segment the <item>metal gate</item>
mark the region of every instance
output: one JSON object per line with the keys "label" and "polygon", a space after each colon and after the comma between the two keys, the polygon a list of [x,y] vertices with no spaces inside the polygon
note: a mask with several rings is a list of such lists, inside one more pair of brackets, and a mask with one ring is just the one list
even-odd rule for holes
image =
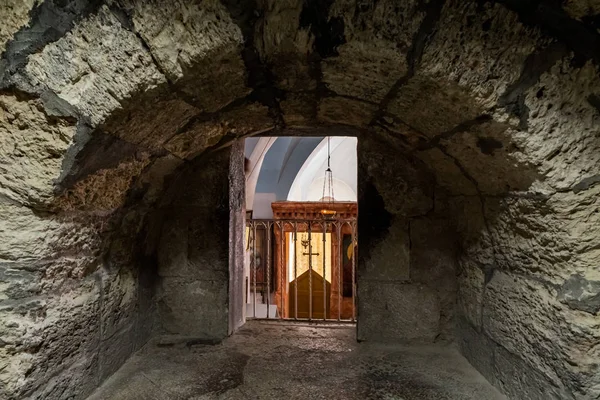
{"label": "metal gate", "polygon": [[300,320],[349,321],[356,321],[356,270],[357,232],[356,219],[328,219],[319,220],[281,220],[247,220],[246,229],[246,317],[251,318],[269,318]]}

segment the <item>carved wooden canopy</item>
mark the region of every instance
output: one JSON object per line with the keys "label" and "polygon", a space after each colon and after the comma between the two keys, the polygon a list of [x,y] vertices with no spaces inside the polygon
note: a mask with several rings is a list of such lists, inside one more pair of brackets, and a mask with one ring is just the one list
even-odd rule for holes
{"label": "carved wooden canopy", "polygon": [[326,209],[336,211],[334,219],[356,219],[358,210],[357,202],[326,202],[316,201],[308,202],[286,201],[272,202],[272,207],[274,219],[297,220],[314,220],[322,218],[322,210]]}

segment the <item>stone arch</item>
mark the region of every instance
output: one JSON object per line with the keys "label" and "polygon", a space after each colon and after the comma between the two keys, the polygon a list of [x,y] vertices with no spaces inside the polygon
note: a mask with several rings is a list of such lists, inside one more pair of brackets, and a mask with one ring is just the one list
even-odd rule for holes
{"label": "stone arch", "polygon": [[[10,361],[0,374],[9,396],[41,398],[82,397],[115,370],[130,353],[154,332],[153,319],[157,259],[162,234],[155,215],[187,198],[172,195],[186,173],[200,167],[208,181],[222,182],[202,167],[215,157],[226,166],[233,143],[248,135],[284,129],[299,135],[333,128],[358,132],[361,181],[365,183],[359,194],[370,221],[361,232],[363,273],[379,279],[389,254],[408,260],[409,271],[388,270],[410,283],[403,292],[436,310],[440,323],[458,324],[457,334],[444,329],[444,339],[456,338],[468,360],[510,397],[584,399],[598,388],[598,264],[597,237],[600,158],[598,131],[600,81],[598,77],[598,33],[587,26],[579,3],[523,5],[508,1],[407,1],[400,7],[389,1],[357,5],[353,2],[261,2],[257,8],[213,0],[197,3],[121,0],[63,7],[50,0],[19,7],[0,37],[6,43],[1,65],[0,124],[2,135],[0,206],[4,217],[0,247],[5,321],[0,354]],[[438,284],[449,271],[457,273],[456,308],[441,310],[435,302],[453,290],[438,290],[425,298],[420,288]],[[447,241],[449,230],[459,239],[429,258],[410,257],[436,236]],[[441,266],[433,281],[426,281],[418,265]],[[551,22],[544,7],[552,10],[559,22]],[[48,20],[51,13],[62,16],[59,23]],[[192,190],[207,189],[197,179]]]}

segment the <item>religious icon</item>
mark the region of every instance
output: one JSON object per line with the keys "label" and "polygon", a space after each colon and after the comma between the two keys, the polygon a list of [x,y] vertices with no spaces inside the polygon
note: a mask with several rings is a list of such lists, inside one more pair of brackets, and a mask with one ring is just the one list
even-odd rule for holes
{"label": "religious icon", "polygon": [[352,259],[354,251],[354,244],[352,240],[352,235],[346,233],[343,237],[343,257],[342,264],[343,294],[344,297],[351,297],[353,293],[353,288]]}

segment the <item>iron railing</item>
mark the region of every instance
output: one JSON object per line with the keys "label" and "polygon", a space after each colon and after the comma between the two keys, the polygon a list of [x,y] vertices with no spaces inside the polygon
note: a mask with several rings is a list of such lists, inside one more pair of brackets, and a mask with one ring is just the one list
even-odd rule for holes
{"label": "iron railing", "polygon": [[[356,219],[286,220],[247,220],[246,227],[247,242],[246,251],[246,317],[251,318],[272,318],[297,320],[356,321],[356,272],[357,230]],[[320,239],[321,243],[315,243]]]}

